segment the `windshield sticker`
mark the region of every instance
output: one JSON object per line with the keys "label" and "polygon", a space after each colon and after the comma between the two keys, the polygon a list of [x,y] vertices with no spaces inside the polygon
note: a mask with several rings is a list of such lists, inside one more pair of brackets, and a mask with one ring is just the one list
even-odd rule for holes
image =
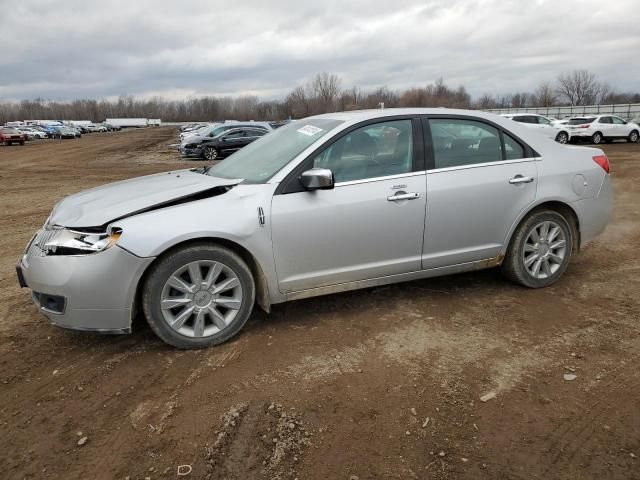
{"label": "windshield sticker", "polygon": [[299,132],[309,136],[312,136],[318,133],[323,131],[322,129],[311,125],[305,125],[305,126],[297,130]]}

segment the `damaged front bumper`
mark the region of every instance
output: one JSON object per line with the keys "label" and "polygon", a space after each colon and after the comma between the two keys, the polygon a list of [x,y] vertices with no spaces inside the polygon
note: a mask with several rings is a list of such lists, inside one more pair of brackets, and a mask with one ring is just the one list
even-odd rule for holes
{"label": "damaged front bumper", "polygon": [[146,268],[155,258],[141,258],[134,255],[116,245],[101,252],[84,255],[47,255],[35,248],[28,249],[17,268],[19,282],[32,290],[32,297],[37,307],[54,325],[69,329],[110,333],[130,333],[131,323],[137,286]]}

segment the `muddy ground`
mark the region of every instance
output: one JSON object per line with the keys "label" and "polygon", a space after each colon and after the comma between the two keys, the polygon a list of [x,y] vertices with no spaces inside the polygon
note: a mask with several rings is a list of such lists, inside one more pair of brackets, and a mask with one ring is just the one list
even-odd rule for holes
{"label": "muddy ground", "polygon": [[[275,306],[271,316],[256,311],[242,333],[228,344],[202,351],[179,351],[162,344],[143,323],[130,336],[106,336],[70,332],[51,327],[33,306],[27,290],[19,290],[13,269],[32,233],[43,224],[54,203],[64,195],[106,182],[195,164],[181,161],[166,146],[175,140],[176,131],[170,128],[87,135],[79,140],[35,142],[24,147],[0,147],[0,292],[0,478],[94,479],[178,478],[178,466],[189,465],[192,472],[180,478],[277,479],[534,479],[640,479],[640,145],[616,144],[604,146],[612,162],[617,205],[614,220],[603,235],[578,255],[561,281],[551,288],[530,291],[509,283],[493,270],[364,290]],[[482,403],[480,396],[493,391],[497,397]],[[563,379],[568,372],[577,375],[573,382]]]}

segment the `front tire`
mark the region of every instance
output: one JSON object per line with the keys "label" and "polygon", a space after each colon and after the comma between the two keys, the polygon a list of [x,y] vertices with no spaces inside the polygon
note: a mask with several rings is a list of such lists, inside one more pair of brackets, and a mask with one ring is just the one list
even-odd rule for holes
{"label": "front tire", "polygon": [[253,308],[255,297],[255,284],[250,269],[240,256],[229,249],[212,244],[202,243],[178,249],[161,258],[152,268],[143,286],[142,306],[149,325],[159,338],[170,345],[183,349],[199,349],[222,343],[236,335],[246,323]]}
{"label": "front tire", "polygon": [[573,232],[566,218],[558,212],[551,210],[542,210],[531,214],[519,225],[514,233],[502,266],[502,270],[505,276],[514,282],[530,288],[542,288],[553,284],[561,277],[568,265],[572,254],[573,242]]}
{"label": "front tire", "polygon": [[640,136],[638,131],[634,130],[629,134],[628,141],[630,143],[637,143]]}
{"label": "front tire", "polygon": [[559,132],[556,137],[555,140],[557,142],[561,144],[567,144],[569,140],[569,137],[567,133],[565,132]]}
{"label": "front tire", "polygon": [[204,148],[202,155],[204,160],[213,161],[218,160],[220,157],[220,153],[218,149],[214,147],[209,147]]}
{"label": "front tire", "polygon": [[593,134],[591,139],[593,144],[598,145],[602,143],[604,139],[603,135],[599,132],[597,132]]}

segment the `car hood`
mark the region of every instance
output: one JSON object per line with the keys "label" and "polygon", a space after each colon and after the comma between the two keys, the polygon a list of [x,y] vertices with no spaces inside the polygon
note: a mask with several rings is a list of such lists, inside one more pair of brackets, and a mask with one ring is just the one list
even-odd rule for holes
{"label": "car hood", "polygon": [[90,189],[66,197],[56,205],[49,220],[50,224],[73,228],[81,228],[103,226],[115,220],[179,201],[187,201],[193,196],[200,198],[209,191],[212,196],[220,193],[221,187],[237,185],[242,180],[236,179],[223,179],[188,170],[168,172],[130,179]]}

